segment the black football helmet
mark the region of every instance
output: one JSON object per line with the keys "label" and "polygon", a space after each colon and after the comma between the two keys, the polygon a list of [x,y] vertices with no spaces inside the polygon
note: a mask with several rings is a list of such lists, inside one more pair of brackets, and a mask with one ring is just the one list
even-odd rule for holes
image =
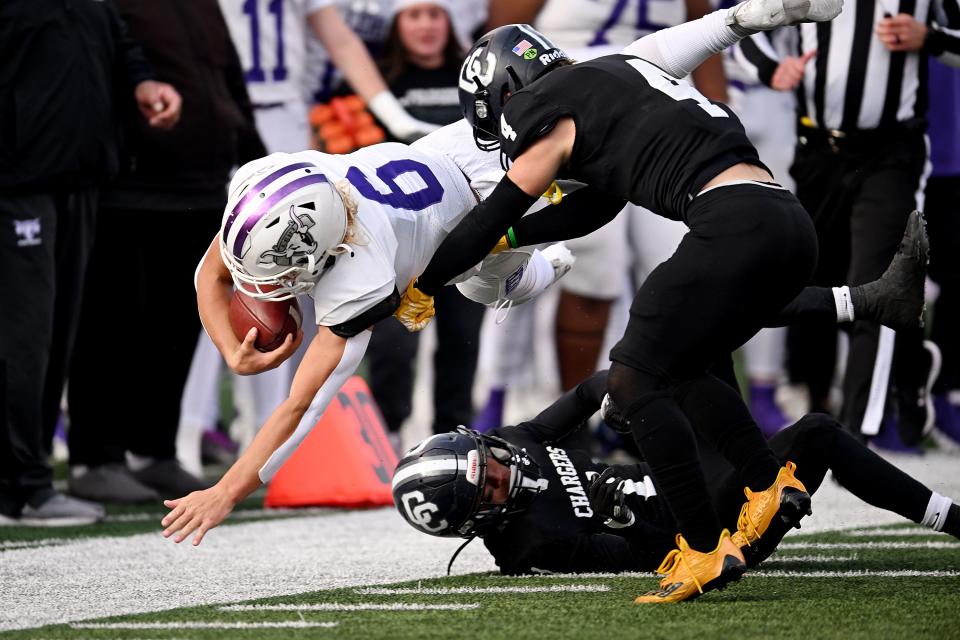
{"label": "black football helmet", "polygon": [[485,152],[499,148],[500,119],[506,99],[563,62],[573,62],[568,56],[545,36],[526,24],[512,24],[496,28],[480,38],[471,49],[461,69],[459,80],[459,97],[464,118],[473,126],[476,145]]}
{"label": "black football helmet", "polygon": [[[541,478],[538,465],[522,450],[502,439],[479,433],[461,426],[452,432],[432,436],[407,452],[399,462],[393,478],[392,491],[396,508],[407,522],[421,531],[436,536],[470,538],[483,535],[505,521],[512,514],[523,511],[537,494],[547,486],[547,481]],[[510,469],[510,487],[507,501],[503,504],[487,504],[483,499],[488,460],[491,456]]]}

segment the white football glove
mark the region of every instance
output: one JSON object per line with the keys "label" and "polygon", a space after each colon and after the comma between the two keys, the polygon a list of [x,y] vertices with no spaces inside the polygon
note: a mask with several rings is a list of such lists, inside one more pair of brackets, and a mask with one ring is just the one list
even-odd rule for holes
{"label": "white football glove", "polygon": [[841,13],[844,0],[748,0],[728,9],[725,21],[728,26],[738,26],[749,31],[765,31],[806,22],[822,22],[831,20]]}

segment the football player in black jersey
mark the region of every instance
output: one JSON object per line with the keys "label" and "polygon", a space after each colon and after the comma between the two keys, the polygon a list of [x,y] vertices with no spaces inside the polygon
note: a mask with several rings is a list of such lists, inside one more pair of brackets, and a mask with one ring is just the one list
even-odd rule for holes
{"label": "football player in black jersey", "polygon": [[[810,511],[810,497],[789,466],[780,464],[734,389],[708,373],[712,364],[748,339],[799,292],[810,277],[817,259],[816,236],[809,216],[791,193],[774,183],[735,115],[724,105],[713,103],[679,80],[704,59],[753,32],[805,21],[825,21],[839,14],[841,0],[751,0],[639,40],[620,53],[575,65],[544,36],[526,25],[509,25],[492,31],[475,44],[461,70],[461,104],[481,149],[499,148],[514,162],[494,192],[452,231],[424,274],[409,286],[397,316],[413,329],[426,323],[429,297],[454,275],[480,260],[557,176],[583,182],[599,200],[624,199],[687,224],[690,229],[673,256],[654,271],[636,293],[625,335],[612,351],[608,386],[683,533],[670,557],[681,557],[661,583],[661,593],[638,598],[638,602],[669,602],[687,599],[741,577],[747,567],[739,548],[756,542],[773,523],[795,524]],[[707,406],[723,407],[723,419],[697,426],[700,436],[715,446],[737,470],[748,498],[734,542],[710,502],[698,455],[693,426],[673,395],[680,388]]]}
{"label": "football player in black jersey", "polygon": [[[401,516],[417,529],[436,536],[481,537],[502,574],[521,574],[535,572],[670,571],[666,562],[657,569],[659,560],[675,545],[677,527],[647,464],[609,465],[593,461],[587,451],[565,448],[557,443],[577,429],[600,407],[607,386],[606,371],[597,373],[529,421],[482,434],[460,427],[456,432],[434,435],[409,451],[398,464],[393,483],[393,498]],[[960,537],[960,508],[952,500],[932,491],[872,452],[825,414],[811,414],[776,434],[768,443],[781,463],[796,462],[797,476],[811,493],[817,490],[829,469],[838,483],[869,504],[894,512],[914,522]],[[708,481],[709,499],[725,526],[735,527],[741,511],[743,481],[714,448],[700,440],[698,447]],[[772,552],[787,528],[781,525],[742,550],[749,566],[755,566]],[[678,388],[676,397],[694,424],[721,419],[711,408],[693,401]],[[616,428],[620,418],[602,409],[606,421]],[[676,553],[666,556],[671,563],[678,560]]]}

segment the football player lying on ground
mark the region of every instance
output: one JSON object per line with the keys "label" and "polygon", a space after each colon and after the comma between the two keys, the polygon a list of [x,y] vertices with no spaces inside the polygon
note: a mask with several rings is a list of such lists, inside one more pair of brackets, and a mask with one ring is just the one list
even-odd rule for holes
{"label": "football player lying on ground", "polygon": [[[489,252],[543,190],[558,177],[574,179],[674,220],[683,220],[690,229],[673,255],[650,274],[635,296],[624,336],[612,350],[609,388],[683,533],[676,550],[682,557],[664,580],[670,591],[640,600],[652,603],[683,600],[741,578],[747,567],[743,556],[713,509],[696,452],[694,428],[670,391],[681,384],[696,387],[704,402],[725,406],[724,418],[702,425],[699,431],[735,468],[749,490],[745,521],[753,524],[736,532],[753,543],[779,518],[795,523],[810,512],[810,497],[790,467],[781,466],[734,389],[707,373],[713,363],[747,341],[804,288],[817,262],[817,239],[810,216],[790,192],[774,182],[732,110],[707,99],[679,79],[700,63],[745,35],[790,24],[831,20],[840,12],[841,0],[752,0],[640,39],[619,53],[576,64],[545,37],[526,25],[507,25],[485,35],[474,46],[461,70],[460,91],[465,118],[474,125],[478,147],[501,148],[513,162],[497,189],[449,234],[426,271],[407,287],[399,316],[411,329],[421,328],[430,314],[430,296],[451,277]],[[531,45],[540,53],[534,57],[516,54]]]}
{"label": "football player lying on ground", "polygon": [[[472,144],[472,127],[462,120],[420,140],[409,149],[400,145],[378,145],[341,158],[312,152],[272,156],[242,167],[233,180],[222,232],[209,249],[197,273],[198,305],[206,328],[233,371],[247,375],[274,368],[293,353],[301,336],[268,354],[253,349],[254,334],[238,342],[227,320],[227,305],[234,282],[255,296],[269,298],[308,293],[313,297],[320,327],[298,369],[288,398],[260,430],[251,446],[215,486],[165,503],[172,511],[163,518],[164,534],[180,542],[195,532],[192,543],[199,544],[206,532],[226,518],[238,502],[271,477],[308,433],[338,389],[357,367],[370,335],[365,329],[395,309],[397,286],[421,270],[449,229],[475,204],[470,188],[487,197],[503,176],[496,154],[482,152]],[[561,250],[548,256],[527,252],[485,259],[479,273],[457,285],[467,296],[484,303],[527,299],[546,287],[571,264]],[[811,289],[803,299],[806,311],[851,320],[851,298],[857,314],[876,318],[889,296],[879,285],[892,279],[886,278],[856,290]],[[560,219],[587,220],[578,227],[586,232],[617,214],[624,202],[587,186],[550,208]],[[522,279],[507,293],[507,276],[522,271]],[[586,206],[593,216],[566,214]]]}
{"label": "football player lying on ground", "polygon": [[[601,413],[609,426],[624,431],[622,418],[612,411],[606,394],[607,372],[602,371],[583,382],[530,421],[481,434],[459,426],[454,432],[432,436],[409,451],[399,462],[393,480],[393,499],[402,517],[415,528],[431,535],[469,538],[480,536],[502,573],[634,571],[669,573],[673,563],[681,561],[678,553],[670,551],[677,543],[677,525],[647,464],[609,465],[593,461],[586,450],[565,449],[555,444],[576,430],[603,405]],[[781,463],[796,468],[796,475],[813,494],[830,470],[838,483],[866,503],[896,513],[916,523],[960,537],[960,506],[931,490],[869,450],[829,415],[811,414],[773,436],[768,443]],[[743,481],[715,449],[701,440],[696,447],[704,465],[710,501],[725,526],[732,528],[747,517],[743,497]],[[776,520],[762,537],[740,548],[749,566],[754,566],[771,554],[789,527]],[[690,386],[680,385],[671,391],[694,424],[722,419],[720,409],[704,405]]]}

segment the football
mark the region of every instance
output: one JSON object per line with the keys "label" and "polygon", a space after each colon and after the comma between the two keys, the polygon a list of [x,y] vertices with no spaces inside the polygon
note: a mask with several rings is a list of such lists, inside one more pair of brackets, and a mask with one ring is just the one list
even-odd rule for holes
{"label": "football", "polygon": [[281,301],[265,300],[251,297],[239,291],[234,291],[230,302],[229,317],[235,336],[242,341],[252,326],[259,330],[254,345],[260,352],[270,352],[280,347],[288,334],[295,334],[302,324],[302,313],[296,298]]}

